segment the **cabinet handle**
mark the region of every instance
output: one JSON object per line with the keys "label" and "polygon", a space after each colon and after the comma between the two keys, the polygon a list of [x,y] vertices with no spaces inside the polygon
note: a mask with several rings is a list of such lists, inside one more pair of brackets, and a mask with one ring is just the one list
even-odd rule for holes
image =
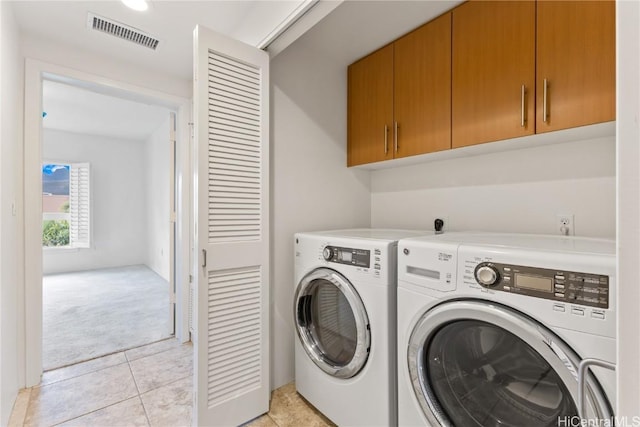
{"label": "cabinet handle", "polygon": [[525,127],[526,121],[525,104],[525,100],[526,86],[523,84],[521,87],[521,127]]}
{"label": "cabinet handle", "polygon": [[388,154],[388,125],[385,125],[384,128],[384,151],[385,155]]}
{"label": "cabinet handle", "polygon": [[398,150],[398,132],[399,126],[397,121],[395,122],[394,123],[394,150],[397,154]]}
{"label": "cabinet handle", "polygon": [[544,79],[543,82],[543,122],[547,123],[547,101],[548,83],[547,79]]}

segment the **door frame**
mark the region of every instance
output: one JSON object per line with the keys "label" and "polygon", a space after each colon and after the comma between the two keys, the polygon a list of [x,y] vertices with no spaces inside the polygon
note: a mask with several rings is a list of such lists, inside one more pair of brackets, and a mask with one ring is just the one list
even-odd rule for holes
{"label": "door frame", "polygon": [[191,264],[190,257],[190,227],[192,220],[191,197],[191,134],[190,130],[191,100],[150,89],[26,57],[25,65],[24,122],[24,205],[25,242],[24,313],[21,319],[24,323],[19,328],[19,341],[25,345],[18,349],[19,370],[24,373],[23,387],[31,387],[40,383],[42,372],[42,277],[41,214],[42,210],[40,165],[42,156],[42,116],[42,80],[48,77],[58,81],[78,82],[90,89],[98,88],[105,93],[135,100],[141,100],[177,111],[177,131],[176,174],[177,218],[176,235],[175,278],[178,285],[176,289],[176,308],[179,314],[176,318],[176,336],[181,343],[189,341],[188,301]]}

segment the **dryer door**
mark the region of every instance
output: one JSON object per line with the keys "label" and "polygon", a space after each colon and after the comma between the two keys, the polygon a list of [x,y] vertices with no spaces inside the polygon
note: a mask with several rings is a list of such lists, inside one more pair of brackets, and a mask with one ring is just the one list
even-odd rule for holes
{"label": "dryer door", "polygon": [[333,270],[325,268],[318,268],[305,276],[297,286],[294,303],[296,330],[302,345],[311,360],[326,373],[339,378],[350,378],[357,374],[365,365],[369,354],[370,342],[369,320],[364,306],[358,293],[345,277]]}
{"label": "dryer door", "polygon": [[[427,419],[433,426],[548,426],[569,425],[579,421],[577,405],[578,395],[578,366],[580,359],[567,345],[552,332],[523,314],[507,307],[483,301],[449,301],[430,310],[417,322],[410,339],[407,361],[415,395]],[[609,404],[593,375],[587,379],[587,418],[610,419],[612,412]]]}

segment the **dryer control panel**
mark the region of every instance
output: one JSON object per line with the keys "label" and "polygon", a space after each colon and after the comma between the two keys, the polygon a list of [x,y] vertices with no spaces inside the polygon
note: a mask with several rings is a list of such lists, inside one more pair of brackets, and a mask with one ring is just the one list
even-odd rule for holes
{"label": "dryer control panel", "polygon": [[323,250],[323,257],[326,261],[350,265],[367,268],[370,268],[370,250],[332,246],[325,246]]}
{"label": "dryer control panel", "polygon": [[516,265],[488,262],[481,262],[475,266],[474,277],[477,283],[488,289],[538,297],[566,303],[579,304],[605,309],[609,308],[609,276],[571,271],[564,271]]}

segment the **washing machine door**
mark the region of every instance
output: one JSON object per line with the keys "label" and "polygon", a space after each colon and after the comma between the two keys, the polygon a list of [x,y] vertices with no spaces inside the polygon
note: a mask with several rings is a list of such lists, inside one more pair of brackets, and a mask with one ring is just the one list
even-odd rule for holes
{"label": "washing machine door", "polygon": [[[515,426],[547,426],[570,425],[578,420],[578,367],[580,359],[565,343],[549,330],[530,318],[510,308],[485,301],[470,301],[446,302],[425,313],[416,325],[410,337],[407,362],[415,395],[426,417],[432,426]],[[601,388],[591,374],[587,379],[587,418],[611,419],[612,410]]]}
{"label": "washing machine door", "polygon": [[326,268],[318,268],[305,276],[298,285],[295,293],[294,304],[296,331],[304,350],[317,366],[330,375],[340,378],[349,378],[355,376],[365,365],[369,354],[370,342],[369,320],[362,300],[350,282],[336,271]]}

